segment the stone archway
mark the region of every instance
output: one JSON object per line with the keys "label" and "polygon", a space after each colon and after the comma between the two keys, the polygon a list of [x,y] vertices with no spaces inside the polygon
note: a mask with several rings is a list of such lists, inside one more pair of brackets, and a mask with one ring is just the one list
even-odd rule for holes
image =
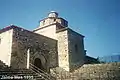
{"label": "stone archway", "polygon": [[44,70],[44,68],[42,64],[41,59],[37,58],[34,60],[34,65],[39,68],[39,69]]}

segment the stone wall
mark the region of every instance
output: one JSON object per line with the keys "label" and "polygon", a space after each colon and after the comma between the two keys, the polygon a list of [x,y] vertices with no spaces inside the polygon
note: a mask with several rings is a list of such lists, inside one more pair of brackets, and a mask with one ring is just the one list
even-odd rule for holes
{"label": "stone wall", "polygon": [[27,66],[27,52],[29,48],[30,50],[30,63],[32,63],[33,64],[36,57],[37,59],[38,55],[40,59],[43,55],[45,57],[46,61],[46,65],[43,66],[46,67],[48,70],[51,66],[52,67],[58,66],[58,62],[57,55],[58,57],[57,50],[57,41],[41,35],[34,33],[24,29],[20,28],[16,27],[18,28],[14,28],[13,36],[13,40],[11,59],[11,66],[14,68],[26,68]]}
{"label": "stone wall", "polygon": [[79,68],[73,72],[69,73],[69,72],[62,70],[64,69],[58,68],[53,69],[52,74],[54,73],[54,75],[57,79],[58,80],[119,80],[120,78],[120,62],[116,63],[112,63],[100,64],[86,64]]}
{"label": "stone wall", "polygon": [[7,65],[2,61],[0,59],[0,71],[8,68],[8,65]]}
{"label": "stone wall", "polygon": [[84,36],[81,35],[66,27],[67,28],[64,28],[57,30],[57,34],[56,32],[58,43],[58,51],[59,59],[58,57],[59,61],[59,67],[60,67],[68,71],[72,71],[78,67],[83,65],[84,64],[85,54],[86,56],[84,49],[84,44],[83,40]]}
{"label": "stone wall", "polygon": [[71,71],[78,67],[83,65],[84,63],[85,56],[86,54],[85,55],[84,44],[84,36],[83,36],[80,34],[79,34],[76,32],[68,28],[68,47],[69,61],[70,71]]}
{"label": "stone wall", "polygon": [[59,67],[61,67],[66,70],[69,71],[69,60],[68,47],[68,39],[67,30],[61,32],[57,32],[56,36],[57,34],[58,44],[58,55],[59,63]]}

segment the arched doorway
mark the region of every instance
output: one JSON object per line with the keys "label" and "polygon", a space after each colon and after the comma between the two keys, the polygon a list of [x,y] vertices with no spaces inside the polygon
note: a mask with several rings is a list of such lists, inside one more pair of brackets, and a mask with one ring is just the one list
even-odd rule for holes
{"label": "arched doorway", "polygon": [[44,68],[40,59],[38,58],[37,57],[34,61],[34,65],[39,68],[39,69],[44,70]]}

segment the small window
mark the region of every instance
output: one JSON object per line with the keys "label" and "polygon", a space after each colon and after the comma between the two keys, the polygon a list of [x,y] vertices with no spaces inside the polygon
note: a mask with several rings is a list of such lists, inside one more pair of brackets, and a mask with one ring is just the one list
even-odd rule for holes
{"label": "small window", "polygon": [[1,36],[0,38],[0,45],[1,43]]}
{"label": "small window", "polygon": [[79,45],[75,44],[75,51],[77,54],[78,50],[78,46]]}
{"label": "small window", "polygon": [[45,19],[43,22],[43,25],[45,25]]}
{"label": "small window", "polygon": [[54,23],[56,20],[57,19],[54,19]]}

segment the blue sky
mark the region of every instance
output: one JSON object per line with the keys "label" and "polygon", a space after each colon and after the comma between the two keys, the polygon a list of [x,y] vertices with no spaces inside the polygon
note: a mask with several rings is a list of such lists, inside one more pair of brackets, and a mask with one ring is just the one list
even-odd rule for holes
{"label": "blue sky", "polygon": [[120,10],[120,0],[0,0],[0,28],[6,27],[7,26],[11,24],[14,24],[18,26],[21,26],[26,29],[31,30],[35,29],[39,24],[38,21],[44,18],[45,17],[47,17],[47,14],[51,11],[57,11],[61,17],[65,18],[69,23],[69,27],[78,32],[84,35],[85,37],[84,41],[85,45],[85,49],[87,50],[87,54],[94,57],[109,55],[120,54]]}

